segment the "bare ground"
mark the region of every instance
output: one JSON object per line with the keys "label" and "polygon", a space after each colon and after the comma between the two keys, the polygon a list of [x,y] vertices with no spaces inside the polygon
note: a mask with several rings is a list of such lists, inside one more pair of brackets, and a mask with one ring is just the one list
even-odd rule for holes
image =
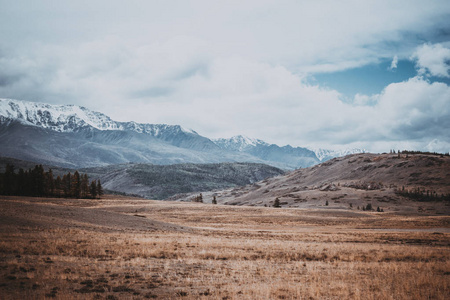
{"label": "bare ground", "polygon": [[153,201],[114,196],[99,200],[76,200],[12,197],[0,197],[0,299],[146,299],[410,299],[448,299],[450,295],[450,217],[446,215],[426,214],[410,211],[382,213],[337,208],[281,209],[259,207],[214,205],[190,203]]}

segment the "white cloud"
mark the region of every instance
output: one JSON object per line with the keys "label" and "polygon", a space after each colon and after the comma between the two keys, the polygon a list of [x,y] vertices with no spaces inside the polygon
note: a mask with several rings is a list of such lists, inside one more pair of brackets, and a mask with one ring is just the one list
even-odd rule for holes
{"label": "white cloud", "polygon": [[393,58],[393,59],[389,68],[391,70],[395,70],[397,68],[398,62],[398,57],[396,54]]}
{"label": "white cloud", "polygon": [[[316,1],[303,1],[287,0],[282,2],[270,0],[236,1],[210,1],[202,0],[157,2],[153,1],[131,0],[125,4],[118,0],[76,1],[43,1],[38,4],[30,1],[3,1],[0,13],[0,26],[2,30],[2,40],[0,44],[17,52],[24,49],[35,49],[36,44],[75,45],[94,40],[101,40],[108,36],[115,36],[126,43],[137,47],[167,41],[179,36],[190,36],[209,43],[213,57],[238,57],[282,65],[295,72],[327,72],[361,66],[394,55],[410,55],[409,49],[424,38],[434,37],[435,29],[447,28],[450,8],[446,0],[427,2],[416,0],[385,1],[377,0],[360,1],[356,0],[336,1],[332,0]],[[413,41],[404,42],[413,37]]]}
{"label": "white cloud", "polygon": [[426,75],[428,74],[433,76],[444,77],[450,78],[450,48],[445,47],[441,44],[425,44],[419,47],[418,47],[414,54],[413,53],[412,59],[416,60],[416,65],[418,69],[419,74]]}
{"label": "white cloud", "polygon": [[[417,45],[417,39],[407,40],[407,36],[426,36],[435,29],[445,27],[450,9],[445,0],[426,3],[422,1],[284,1],[282,6],[278,1],[177,1],[175,6],[144,1],[132,1],[125,6],[119,1],[98,1],[85,5],[72,1],[68,7],[60,2],[28,6],[11,1],[0,12],[2,35],[0,59],[0,96],[61,104],[74,103],[103,112],[118,120],[134,120],[139,122],[181,124],[209,137],[227,137],[238,133],[284,145],[328,147],[347,145],[378,151],[416,147],[445,147],[449,142],[449,87],[441,83],[431,83],[419,78],[388,85],[382,93],[370,96],[357,94],[352,104],[343,102],[338,91],[307,84],[302,80],[306,72],[332,72],[357,67],[393,56],[391,68],[397,67],[398,57],[409,57]],[[445,63],[448,49],[441,45],[426,45],[416,50],[415,58],[419,67],[431,74],[449,74]],[[121,14],[111,14],[113,8]]]}
{"label": "white cloud", "polygon": [[191,128],[208,137],[228,137],[239,133],[282,145],[289,144],[293,145],[332,148],[345,145],[364,148],[374,151],[386,151],[391,148],[398,149],[444,149],[450,141],[448,133],[450,126],[450,87],[443,83],[430,83],[420,78],[413,78],[407,81],[388,85],[381,94],[368,96],[358,94],[352,103],[344,103],[337,91],[306,84],[300,75],[294,74],[285,67],[241,58],[216,58],[212,56],[208,44],[201,40],[185,37],[178,37],[170,41],[136,48],[110,38],[70,49],[46,47],[36,52],[37,58],[18,59],[14,57],[0,61],[0,69],[16,75],[11,84],[0,86],[0,94],[13,94],[25,89],[36,93],[27,95],[27,99],[64,104],[74,102],[105,113],[117,120],[133,120],[138,122],[179,124]]}

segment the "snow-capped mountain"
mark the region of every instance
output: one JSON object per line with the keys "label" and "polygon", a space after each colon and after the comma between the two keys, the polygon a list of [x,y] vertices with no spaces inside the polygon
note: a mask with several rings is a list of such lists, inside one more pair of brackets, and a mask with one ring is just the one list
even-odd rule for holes
{"label": "snow-capped mountain", "polygon": [[362,151],[358,150],[336,151],[321,149],[315,152],[303,147],[280,146],[244,136],[236,136],[229,139],[218,139],[213,141],[191,130],[187,130],[178,125],[154,124],[144,124],[133,122],[116,122],[103,113],[95,112],[83,107],[72,105],[54,105],[8,99],[0,99],[0,156],[4,156],[63,166],[78,167],[99,166],[118,163],[137,162],[160,164],[189,163],[251,162],[268,164],[282,169],[295,169],[301,167],[308,167],[334,157]]}
{"label": "snow-capped mountain", "polygon": [[7,99],[0,99],[0,156],[4,156],[60,166],[75,167],[86,167],[131,162],[138,162],[158,164],[194,163],[246,162],[265,163],[260,159],[244,153],[223,150],[209,139],[200,135],[194,131],[185,129],[178,125],[154,124],[142,124],[134,122],[118,122],[99,112],[95,112],[83,107],[71,105],[54,105]]}
{"label": "snow-capped mountain", "polygon": [[83,107],[72,105],[53,105],[42,103],[31,102],[8,99],[0,99],[0,116],[9,119],[15,119],[20,121],[27,125],[34,125],[60,132],[73,132],[85,128],[94,128],[100,130],[128,130],[153,135],[151,136],[159,137],[169,133],[172,134],[182,132],[192,134],[198,134],[191,130],[187,130],[178,125],[154,124],[144,124],[133,122],[118,122],[99,112],[95,112]]}
{"label": "snow-capped mountain", "polygon": [[364,153],[368,152],[364,149],[356,148],[345,149],[331,150],[324,149],[318,148],[320,149],[313,149],[314,152],[316,156],[321,162],[337,157],[341,157],[346,156],[351,154]]}
{"label": "snow-capped mountain", "polygon": [[260,146],[258,145],[265,146],[269,146],[269,144],[261,140],[247,137],[246,136],[238,135],[239,136],[235,136],[228,139],[224,138],[217,139],[213,139],[213,142],[217,144],[221,148],[233,151],[237,151],[242,152],[250,148]]}
{"label": "snow-capped mountain", "polygon": [[320,163],[313,151],[305,148],[286,146],[281,147],[274,144],[270,144],[258,139],[255,139],[239,135],[226,139],[217,139],[213,141],[223,149],[246,153],[264,160],[270,164],[276,162],[280,164],[284,164],[284,168],[291,169],[295,169],[301,167],[308,167]]}
{"label": "snow-capped mountain", "polygon": [[265,160],[270,160],[283,161],[289,164],[295,164],[296,168],[310,166],[337,157],[345,156],[350,154],[363,153],[367,152],[366,150],[357,148],[331,150],[325,149],[312,149],[300,147],[293,147],[289,145],[281,147],[277,145],[267,143],[259,139],[250,138],[242,135],[238,135],[227,139],[222,138],[213,140],[217,145],[223,149],[247,153]]}

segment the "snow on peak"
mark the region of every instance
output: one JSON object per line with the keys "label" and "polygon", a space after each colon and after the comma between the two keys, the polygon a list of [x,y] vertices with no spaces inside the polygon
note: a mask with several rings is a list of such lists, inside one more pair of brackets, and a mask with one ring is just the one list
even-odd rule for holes
{"label": "snow on peak", "polygon": [[52,105],[48,104],[8,99],[0,99],[0,115],[10,119],[16,119],[24,123],[38,126],[61,132],[72,131],[78,128],[89,126],[102,130],[115,130],[119,129],[116,123],[107,116],[98,112],[93,112],[83,107],[72,105]]}
{"label": "snow on peak", "polygon": [[363,153],[368,152],[364,149],[356,148],[338,149],[330,150],[318,148],[319,149],[311,149],[315,154],[320,161],[323,161],[331,159],[336,157],[340,157],[352,154]]}
{"label": "snow on peak", "polygon": [[148,134],[157,137],[164,135],[176,135],[180,133],[198,134],[195,131],[186,129],[178,125],[154,124],[144,124],[133,122],[118,122],[99,112],[95,112],[83,107],[72,105],[55,105],[17,100],[0,98],[0,117],[17,120],[25,124],[38,126],[60,132],[72,132],[84,128],[92,127],[101,130],[129,130],[134,132]]}
{"label": "snow on peak", "polygon": [[261,140],[247,137],[247,136],[238,135],[232,137],[228,139],[222,138],[213,140],[217,145],[228,150],[239,151],[243,151],[247,148],[251,147],[255,147],[259,145],[268,145],[267,143]]}

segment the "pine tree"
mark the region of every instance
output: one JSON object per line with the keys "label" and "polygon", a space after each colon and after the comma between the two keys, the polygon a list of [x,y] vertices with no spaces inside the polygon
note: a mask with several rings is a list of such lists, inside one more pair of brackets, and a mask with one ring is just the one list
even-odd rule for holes
{"label": "pine tree", "polygon": [[52,169],[48,169],[50,170],[46,173],[45,180],[45,195],[48,196],[54,196],[55,185],[54,182],[53,174]]}
{"label": "pine tree", "polygon": [[3,178],[3,186],[4,194],[7,195],[13,195],[16,189],[15,184],[16,180],[15,179],[14,166],[9,164],[7,164]]}
{"label": "pine tree", "polygon": [[274,208],[281,208],[281,206],[279,198],[276,198],[273,205]]}
{"label": "pine tree", "polygon": [[63,187],[62,186],[62,180],[60,176],[58,175],[55,181],[55,196],[60,197],[61,197],[61,192]]}
{"label": "pine tree", "polygon": [[103,190],[100,180],[100,178],[97,182],[97,194],[99,198],[103,195]]}
{"label": "pine tree", "polygon": [[97,184],[95,180],[93,180],[90,185],[90,192],[92,199],[95,199],[97,196]]}
{"label": "pine tree", "polygon": [[31,173],[32,187],[32,195],[35,196],[43,196],[45,191],[45,175],[44,170],[42,165],[36,165],[34,169],[33,169]]}
{"label": "pine tree", "polygon": [[27,174],[25,172],[22,168],[20,168],[17,177],[17,184],[16,195],[20,195],[21,196],[26,195],[27,191],[27,187],[26,182],[27,184],[27,177],[26,179]]}
{"label": "pine tree", "polygon": [[82,198],[86,198],[88,197],[89,189],[89,182],[87,174],[83,174],[85,175],[82,175],[81,182],[80,191],[81,189],[81,196]]}
{"label": "pine tree", "polygon": [[71,195],[76,198],[80,198],[81,194],[81,179],[79,174],[76,170],[72,177]]}
{"label": "pine tree", "polygon": [[64,175],[62,179],[62,183],[63,187],[64,197],[71,197],[71,176],[72,178],[70,171],[69,173]]}

